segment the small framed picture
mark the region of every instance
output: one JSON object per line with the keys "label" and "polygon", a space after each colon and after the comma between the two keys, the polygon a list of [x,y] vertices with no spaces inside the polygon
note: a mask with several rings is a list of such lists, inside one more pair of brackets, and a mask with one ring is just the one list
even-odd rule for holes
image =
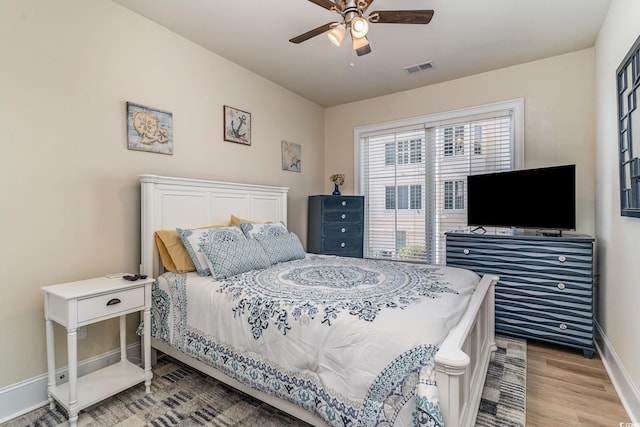
{"label": "small framed picture", "polygon": [[128,149],[133,150],[145,151],[163,154],[173,155],[173,136],[172,113],[158,110],[129,102],[127,102],[127,135]]}
{"label": "small framed picture", "polygon": [[238,143],[251,146],[251,115],[250,113],[227,106],[224,106],[224,140],[226,141]]}
{"label": "small framed picture", "polygon": [[282,169],[286,171],[301,172],[301,148],[300,144],[292,143],[293,142],[281,141],[282,149]]}

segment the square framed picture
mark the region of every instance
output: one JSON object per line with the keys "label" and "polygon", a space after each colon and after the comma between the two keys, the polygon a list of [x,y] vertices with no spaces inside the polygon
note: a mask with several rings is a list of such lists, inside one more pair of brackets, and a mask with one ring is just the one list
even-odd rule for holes
{"label": "square framed picture", "polygon": [[228,106],[224,106],[224,140],[227,141],[251,146],[251,114],[247,112]]}
{"label": "square framed picture", "polygon": [[288,171],[301,172],[301,148],[300,144],[292,143],[293,142],[281,141],[282,149],[282,169]]}
{"label": "square framed picture", "polygon": [[129,102],[127,102],[127,135],[128,149],[132,150],[145,151],[163,154],[173,155],[173,136],[172,113],[166,112]]}

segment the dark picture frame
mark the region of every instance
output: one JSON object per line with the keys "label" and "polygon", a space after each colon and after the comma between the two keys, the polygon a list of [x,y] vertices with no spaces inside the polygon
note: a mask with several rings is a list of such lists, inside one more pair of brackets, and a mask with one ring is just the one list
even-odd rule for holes
{"label": "dark picture frame", "polygon": [[244,111],[225,105],[224,108],[224,140],[227,141],[250,146],[251,144],[251,113]]}

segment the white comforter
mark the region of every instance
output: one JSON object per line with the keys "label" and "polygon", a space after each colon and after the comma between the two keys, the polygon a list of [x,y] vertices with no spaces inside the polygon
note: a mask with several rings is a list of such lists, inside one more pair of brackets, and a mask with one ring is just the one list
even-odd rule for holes
{"label": "white comforter", "polygon": [[165,274],[155,284],[152,330],[154,336],[241,381],[261,390],[293,402],[315,413],[331,425],[416,425],[440,423],[433,371],[433,356],[451,328],[458,322],[479,280],[478,276],[470,271],[446,267],[312,255],[304,259],[277,264],[267,269],[252,271],[221,281],[191,273],[187,275]]}

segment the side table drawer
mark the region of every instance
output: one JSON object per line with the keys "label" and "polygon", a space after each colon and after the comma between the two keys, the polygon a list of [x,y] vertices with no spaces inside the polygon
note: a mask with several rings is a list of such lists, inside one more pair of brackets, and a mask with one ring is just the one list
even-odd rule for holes
{"label": "side table drawer", "polygon": [[144,285],[133,289],[114,292],[78,300],[78,315],[77,320],[79,324],[88,321],[101,318],[107,316],[113,316],[133,310],[140,310],[144,308],[145,297],[144,296]]}

